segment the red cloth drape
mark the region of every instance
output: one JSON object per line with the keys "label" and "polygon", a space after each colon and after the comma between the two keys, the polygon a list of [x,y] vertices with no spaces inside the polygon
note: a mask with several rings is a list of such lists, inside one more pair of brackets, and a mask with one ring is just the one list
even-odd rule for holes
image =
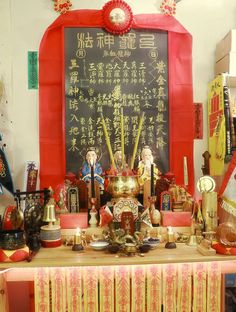
{"label": "red cloth drape", "polygon": [[[39,52],[39,120],[40,164],[40,179],[41,187],[55,186],[64,180],[65,174],[63,105],[64,74],[63,69],[64,60],[63,49],[63,27],[103,27],[102,14],[102,10],[75,10],[60,16],[49,26],[44,35],[41,42]],[[170,130],[170,171],[176,175],[176,182],[183,185],[183,157],[187,156],[189,179],[189,191],[193,194],[194,186],[193,149],[194,127],[194,116],[192,92],[192,37],[174,17],[157,14],[142,14],[135,15],[132,24],[132,28],[158,29],[168,31],[168,40],[169,92]]]}

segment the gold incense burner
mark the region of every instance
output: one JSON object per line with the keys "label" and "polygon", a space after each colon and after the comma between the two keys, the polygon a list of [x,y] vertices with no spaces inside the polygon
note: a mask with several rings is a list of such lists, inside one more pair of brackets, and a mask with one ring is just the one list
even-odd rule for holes
{"label": "gold incense burner", "polygon": [[107,190],[112,196],[113,198],[128,197],[136,197],[139,193],[140,189],[137,176],[125,176],[119,175],[121,176],[109,176],[109,182]]}
{"label": "gold incense burner", "polygon": [[137,252],[138,248],[138,247],[139,246],[134,243],[126,243],[123,247],[123,249],[125,253],[125,254],[129,255],[133,255]]}

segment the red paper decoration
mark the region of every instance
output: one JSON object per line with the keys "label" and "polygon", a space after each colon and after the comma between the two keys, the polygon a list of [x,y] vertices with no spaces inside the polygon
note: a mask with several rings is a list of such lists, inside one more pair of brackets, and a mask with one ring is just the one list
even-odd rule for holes
{"label": "red paper decoration", "polygon": [[160,7],[163,12],[165,15],[169,15],[171,16],[175,15],[176,11],[176,1],[174,0],[164,0],[161,5]]}
{"label": "red paper decoration", "polygon": [[70,10],[70,9],[72,5],[70,1],[71,0],[54,0],[55,4],[54,2],[54,10],[60,13],[61,14],[63,14]]}
{"label": "red paper decoration", "polygon": [[20,249],[14,250],[6,250],[0,249],[0,262],[17,262],[26,260],[29,256],[29,249],[26,245],[25,247]]}
{"label": "red paper decoration", "polygon": [[117,35],[121,35],[129,31],[131,27],[131,24],[133,19],[133,15],[130,7],[127,3],[122,0],[111,0],[105,4],[102,10],[103,21],[105,26],[105,29],[109,32]]}
{"label": "red paper decoration", "polygon": [[197,139],[203,139],[203,104],[201,103],[194,103],[195,121],[195,129],[194,138]]}
{"label": "red paper decoration", "polygon": [[231,255],[236,255],[236,247],[229,247],[225,246],[218,242],[214,242],[213,240],[212,246],[213,250],[214,248],[218,254]]}

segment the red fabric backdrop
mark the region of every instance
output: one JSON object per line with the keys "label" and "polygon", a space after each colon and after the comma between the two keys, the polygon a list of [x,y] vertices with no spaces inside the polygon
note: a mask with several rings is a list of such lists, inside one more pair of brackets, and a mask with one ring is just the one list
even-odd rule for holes
{"label": "red fabric backdrop", "polygon": [[[49,26],[44,35],[41,42],[39,52],[39,113],[40,157],[40,179],[41,187],[55,186],[64,180],[65,172],[64,138],[63,119],[63,90],[64,86],[63,51],[63,27],[103,27],[102,14],[102,10],[75,10],[60,16]],[[192,92],[192,37],[174,17],[156,14],[143,14],[139,15],[135,15],[132,24],[132,28],[160,29],[168,31],[169,96],[170,124],[170,171],[174,173],[178,184],[183,184],[184,180],[183,173],[183,157],[187,156],[189,179],[189,191],[193,193],[194,187],[193,147],[194,129],[194,110]]]}

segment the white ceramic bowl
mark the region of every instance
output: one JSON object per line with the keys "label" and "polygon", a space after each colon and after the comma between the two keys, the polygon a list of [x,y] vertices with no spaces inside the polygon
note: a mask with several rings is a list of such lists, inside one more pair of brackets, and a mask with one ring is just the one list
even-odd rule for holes
{"label": "white ceramic bowl", "polygon": [[160,243],[160,240],[157,238],[145,238],[144,240],[143,238],[143,243],[146,244],[150,245],[151,249],[155,249]]}
{"label": "white ceramic bowl", "polygon": [[102,250],[106,249],[109,244],[108,242],[104,241],[94,241],[96,242],[92,242],[90,243],[90,247],[95,250]]}

